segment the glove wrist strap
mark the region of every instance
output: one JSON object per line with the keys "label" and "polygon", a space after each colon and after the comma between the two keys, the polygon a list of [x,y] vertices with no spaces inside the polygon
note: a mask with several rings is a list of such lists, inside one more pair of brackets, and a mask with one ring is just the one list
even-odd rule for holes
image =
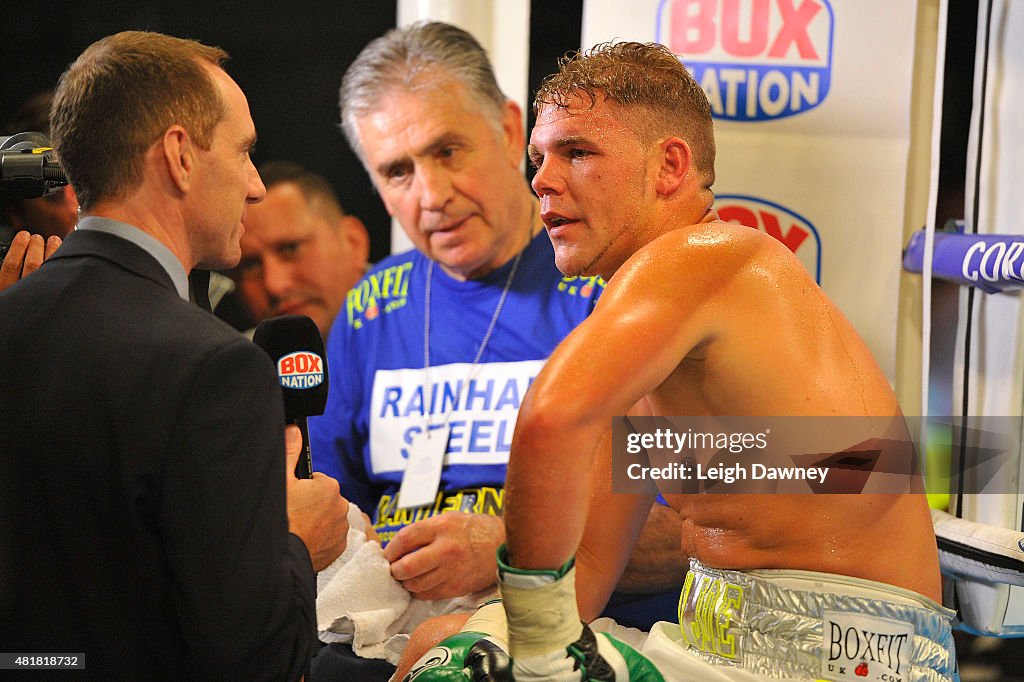
{"label": "glove wrist strap", "polygon": [[513,659],[532,657],[564,649],[579,639],[582,629],[576,602],[574,560],[570,560],[557,570],[536,570],[518,569],[507,564],[507,554],[503,544],[498,551],[499,582],[506,611]]}

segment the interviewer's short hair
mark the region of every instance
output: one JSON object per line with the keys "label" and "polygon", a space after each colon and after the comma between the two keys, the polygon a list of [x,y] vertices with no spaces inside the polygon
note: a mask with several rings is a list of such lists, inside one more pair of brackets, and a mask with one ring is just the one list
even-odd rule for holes
{"label": "interviewer's short hair", "polygon": [[669,135],[679,136],[690,145],[696,168],[714,181],[715,145],[710,105],[703,90],[675,55],[666,47],[657,43],[611,42],[597,45],[590,50],[571,53],[560,59],[558,72],[543,80],[534,100],[534,113],[544,106],[569,107],[574,96],[580,96],[592,106],[601,98],[627,109],[638,108],[643,110],[633,121],[643,142],[649,144]]}
{"label": "interviewer's short hair", "polygon": [[50,117],[52,141],[74,186],[82,208],[87,209],[99,201],[127,197],[140,176],[145,152],[172,124],[181,124],[200,148],[209,149],[214,127],[226,114],[226,106],[202,62],[219,67],[228,57],[223,50],[193,41],[150,32],[126,31],[106,37],[90,45],[62,75],[55,94]]}

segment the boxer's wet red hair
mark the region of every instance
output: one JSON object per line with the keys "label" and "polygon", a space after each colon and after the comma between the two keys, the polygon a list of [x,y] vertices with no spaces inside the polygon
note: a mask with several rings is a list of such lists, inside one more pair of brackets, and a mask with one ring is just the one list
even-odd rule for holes
{"label": "boxer's wet red hair", "polygon": [[589,50],[567,53],[559,62],[559,70],[544,80],[536,94],[533,106],[535,114],[544,106],[568,108],[576,97],[582,98],[585,105],[593,106],[601,97],[628,110],[640,109],[634,121],[642,142],[649,144],[669,136],[678,136],[689,144],[698,170],[707,176],[709,186],[714,180],[715,146],[710,105],[704,92],[676,55],[664,46],[656,43],[623,42],[613,43],[600,43]]}

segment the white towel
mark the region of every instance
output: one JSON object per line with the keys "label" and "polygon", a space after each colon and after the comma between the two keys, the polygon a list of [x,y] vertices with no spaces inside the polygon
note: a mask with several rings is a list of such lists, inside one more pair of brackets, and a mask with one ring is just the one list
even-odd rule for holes
{"label": "white towel", "polygon": [[356,505],[350,505],[348,519],[350,527],[345,552],[329,566],[318,574],[317,616],[320,639],[326,642],[351,642],[356,655],[366,658],[383,658],[394,664],[398,661],[412,631],[427,618],[450,613],[471,612],[480,604],[496,594],[496,588],[452,599],[426,601],[412,597],[390,574],[390,566],[379,543],[368,541],[362,513]]}

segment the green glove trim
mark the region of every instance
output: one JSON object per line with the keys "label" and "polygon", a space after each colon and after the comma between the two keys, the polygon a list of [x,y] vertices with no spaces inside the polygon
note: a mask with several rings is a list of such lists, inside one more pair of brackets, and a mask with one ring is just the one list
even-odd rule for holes
{"label": "green glove trim", "polygon": [[497,550],[497,562],[500,579],[504,579],[506,575],[521,576],[526,576],[538,578],[543,582],[553,582],[558,580],[565,576],[573,567],[575,557],[572,557],[556,570],[548,569],[521,569],[509,565],[506,545],[502,543]]}

